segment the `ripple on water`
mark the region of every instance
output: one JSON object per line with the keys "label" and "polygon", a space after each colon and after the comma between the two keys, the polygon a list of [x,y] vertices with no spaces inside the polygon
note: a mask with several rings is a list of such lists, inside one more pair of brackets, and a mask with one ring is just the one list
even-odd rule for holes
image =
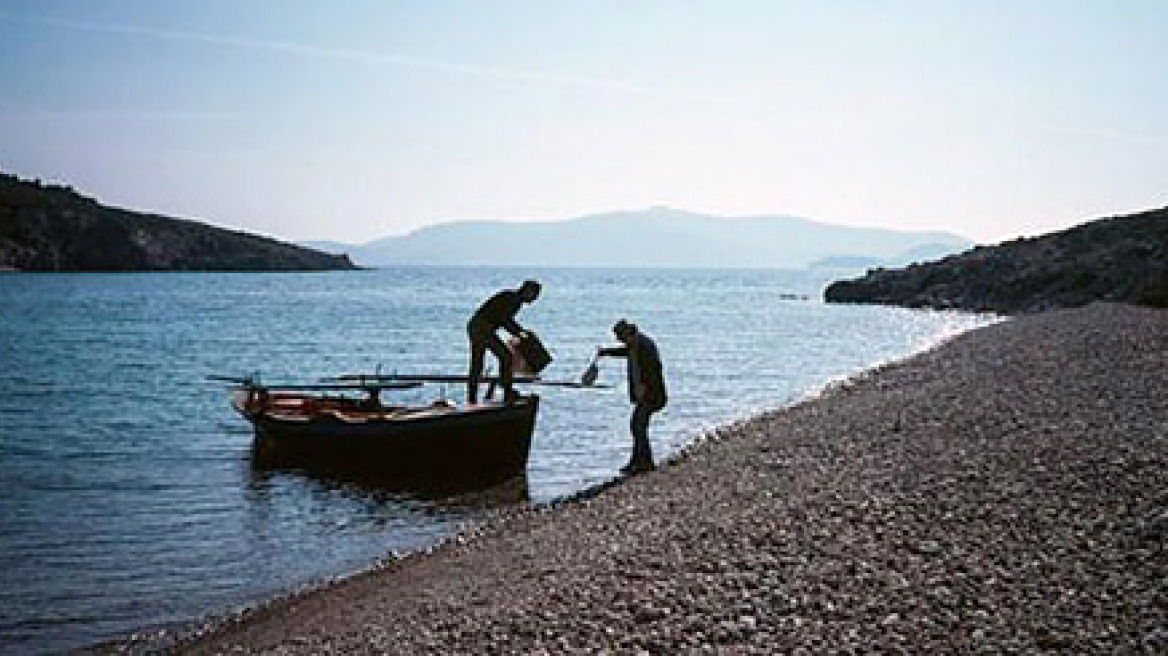
{"label": "ripple on water", "polygon": [[[618,385],[610,391],[545,388],[527,478],[510,490],[451,498],[396,490],[299,471],[264,470],[251,465],[249,425],[232,414],[222,386],[206,382],[207,375],[263,372],[266,381],[359,371],[446,372],[465,368],[465,318],[489,293],[533,276],[544,282],[544,296],[521,315],[555,351],[549,377],[574,380],[620,316],[634,320],[657,340],[665,362],[672,403],[654,421],[652,435],[658,460],[677,452],[706,428],[796,400],[840,375],[908,353],[985,320],[964,315],[870,307],[830,306],[789,296],[818,297],[825,280],[799,271],[593,271],[584,269],[418,268],[326,274],[6,275],[0,284],[0,527],[0,652],[59,651],[148,626],[196,618],[373,563],[388,552],[424,548],[491,506],[527,499],[543,503],[609,480],[627,459],[630,445],[623,362],[602,360],[601,380]],[[402,395],[405,401],[429,401],[436,392],[458,398],[462,391],[451,388]]]}

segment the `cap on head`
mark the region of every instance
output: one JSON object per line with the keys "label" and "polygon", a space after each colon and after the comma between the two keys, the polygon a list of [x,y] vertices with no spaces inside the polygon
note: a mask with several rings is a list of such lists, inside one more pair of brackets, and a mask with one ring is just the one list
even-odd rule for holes
{"label": "cap on head", "polygon": [[624,319],[620,319],[613,327],[614,334],[619,338],[621,338],[635,334],[637,330],[636,325]]}
{"label": "cap on head", "polygon": [[519,289],[520,294],[526,299],[531,300],[535,300],[539,296],[541,289],[540,283],[536,280],[528,279],[522,283]]}

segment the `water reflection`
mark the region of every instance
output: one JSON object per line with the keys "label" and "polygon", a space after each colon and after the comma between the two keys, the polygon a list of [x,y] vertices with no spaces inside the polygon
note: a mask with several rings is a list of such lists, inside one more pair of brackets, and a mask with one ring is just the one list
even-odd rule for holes
{"label": "water reflection", "polygon": [[246,486],[255,499],[270,497],[276,483],[291,479],[307,484],[308,488],[330,497],[341,495],[362,503],[389,504],[402,504],[415,509],[421,505],[445,512],[461,510],[476,511],[526,503],[530,501],[526,471],[505,481],[483,481],[472,479],[422,480],[381,475],[374,471],[342,469],[334,467],[289,466],[267,458],[253,445],[249,458],[249,479]]}

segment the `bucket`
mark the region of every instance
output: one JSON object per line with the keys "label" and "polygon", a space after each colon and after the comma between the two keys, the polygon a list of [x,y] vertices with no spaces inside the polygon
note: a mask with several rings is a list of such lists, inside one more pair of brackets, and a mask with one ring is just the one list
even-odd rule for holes
{"label": "bucket", "polygon": [[508,346],[512,353],[515,374],[522,376],[536,376],[552,362],[553,358],[535,333],[527,331],[524,338],[512,338],[508,340]]}

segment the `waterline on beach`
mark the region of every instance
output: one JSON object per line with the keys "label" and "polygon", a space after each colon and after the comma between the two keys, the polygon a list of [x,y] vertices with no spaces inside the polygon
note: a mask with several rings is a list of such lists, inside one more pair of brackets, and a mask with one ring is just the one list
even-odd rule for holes
{"label": "waterline on beach", "polygon": [[[661,347],[672,401],[651,427],[656,458],[665,461],[707,430],[794,402],[839,375],[914,351],[940,332],[982,324],[982,317],[877,307],[837,306],[790,298],[816,297],[825,279],[802,271],[652,271],[403,268],[327,274],[12,274],[0,281],[0,344],[9,345],[0,377],[0,416],[5,434],[0,447],[0,550],[13,564],[0,572],[0,648],[27,651],[63,649],[256,602],[300,585],[367,568],[390,551],[404,553],[424,548],[491,511],[479,502],[461,505],[402,492],[373,489],[308,472],[261,469],[252,466],[250,427],[228,408],[223,388],[205,382],[206,375],[263,372],[266,381],[292,380],[363,371],[459,372],[466,366],[465,317],[488,294],[531,276],[543,281],[546,295],[522,314],[557,356],[547,377],[577,379],[597,345],[609,342],[611,322],[623,315],[639,323]],[[630,450],[623,362],[602,366],[601,381],[616,385],[611,391],[544,389],[527,475],[527,499],[539,505],[612,480]],[[431,401],[428,390],[402,401]]]}

